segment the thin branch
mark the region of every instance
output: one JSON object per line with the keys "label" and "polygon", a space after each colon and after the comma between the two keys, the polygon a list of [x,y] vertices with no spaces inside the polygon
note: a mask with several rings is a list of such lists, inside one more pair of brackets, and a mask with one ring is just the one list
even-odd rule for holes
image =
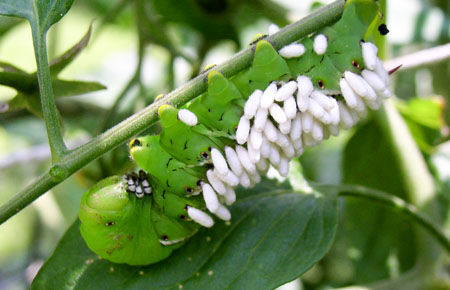
{"label": "thin branch", "polygon": [[[94,138],[88,143],[70,152],[62,158],[34,183],[15,196],[0,208],[0,223],[4,222],[44,193],[67,178],[77,170],[109,151],[150,126],[159,119],[156,114],[159,106],[165,103],[169,102],[175,105],[182,105],[204,92],[208,86],[205,81],[206,73],[202,73],[195,78],[144,109],[128,118],[102,134]],[[267,39],[273,43],[276,50],[338,20],[344,10],[345,0],[338,0],[317,10],[308,16],[284,28]],[[255,44],[235,55],[231,59],[215,68],[220,71],[227,77],[231,76],[250,66],[253,58]]]}
{"label": "thin branch", "polygon": [[174,73],[175,65],[175,56],[172,54],[170,54],[169,58],[166,65],[166,77],[167,87],[169,90],[173,90],[175,86],[175,71]]}
{"label": "thin branch", "polygon": [[49,143],[50,148],[52,155],[52,159],[53,163],[58,162],[67,151],[67,149],[64,143],[54,98],[51,78],[47,55],[46,40],[45,34],[41,35],[34,27],[32,30],[35,55],[37,66],[37,73],[43,116],[45,121]]}
{"label": "thin branch", "polygon": [[450,43],[447,44],[423,50],[413,53],[395,58],[384,62],[385,68],[392,69],[401,65],[400,70],[405,70],[423,66],[439,62],[450,59]]}
{"label": "thin branch", "polygon": [[378,190],[356,185],[341,185],[333,187],[343,190],[337,195],[343,197],[354,197],[368,199],[388,206],[398,211],[419,225],[424,229],[438,241],[446,251],[450,254],[450,241],[440,229],[427,217],[420,213],[418,209],[412,205],[397,197]]}

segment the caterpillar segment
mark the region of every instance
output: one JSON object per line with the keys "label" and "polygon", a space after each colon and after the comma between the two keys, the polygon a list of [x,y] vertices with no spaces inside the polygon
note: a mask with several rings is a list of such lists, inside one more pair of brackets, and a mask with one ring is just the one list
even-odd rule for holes
{"label": "caterpillar segment", "polygon": [[[114,262],[136,265],[151,264],[166,258],[175,248],[179,247],[201,227],[213,227],[215,217],[227,221],[232,218],[228,207],[236,201],[235,187],[249,188],[256,184],[271,165],[283,176],[288,176],[290,159],[301,156],[305,149],[316,145],[332,136],[338,135],[341,129],[348,129],[366,115],[369,109],[377,109],[385,99],[391,96],[388,73],[377,56],[377,47],[370,41],[373,33],[384,35],[387,30],[381,23],[381,14],[375,0],[348,0],[341,19],[333,25],[283,47],[277,51],[268,40],[258,38],[251,67],[227,79],[212,66],[208,71],[208,90],[181,108],[166,104],[160,106],[158,110],[161,126],[161,134],[134,138],[129,145],[130,155],[141,169],[139,173],[105,179],[84,194],[80,207],[81,233],[90,248],[100,256]],[[278,32],[279,28],[271,24],[268,35]]]}

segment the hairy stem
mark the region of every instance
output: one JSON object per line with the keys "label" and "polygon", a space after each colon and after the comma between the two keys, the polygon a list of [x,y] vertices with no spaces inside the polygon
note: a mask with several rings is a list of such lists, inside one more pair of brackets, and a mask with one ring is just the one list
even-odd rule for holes
{"label": "hairy stem", "polygon": [[67,150],[63,140],[57,110],[55,103],[50,73],[47,56],[46,39],[46,34],[41,34],[33,28],[32,35],[33,33],[33,39],[35,55],[37,66],[37,73],[40,95],[42,110],[44,119],[46,126],[50,149],[51,151],[53,163],[59,161],[66,152]]}
{"label": "hairy stem", "polygon": [[[94,138],[86,144],[68,153],[58,160],[49,171],[31,185],[15,196],[0,208],[0,224],[5,221],[55,185],[60,183],[82,167],[109,151],[150,126],[159,119],[156,114],[159,106],[168,102],[180,106],[204,92],[208,86],[205,81],[206,73],[202,73],[184,85],[171,92],[164,97],[105,132]],[[344,9],[345,0],[338,0],[313,12],[308,16],[284,28],[268,38],[273,44],[276,50],[338,20]],[[215,68],[220,71],[228,78],[250,66],[254,55],[254,44],[252,46],[234,55],[231,59]]]}

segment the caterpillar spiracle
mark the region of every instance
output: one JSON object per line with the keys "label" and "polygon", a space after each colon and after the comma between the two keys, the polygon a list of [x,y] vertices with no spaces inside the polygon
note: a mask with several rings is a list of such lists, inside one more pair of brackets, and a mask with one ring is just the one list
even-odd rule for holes
{"label": "caterpillar spiracle", "polygon": [[[265,39],[257,41],[252,66],[228,79],[212,68],[207,75],[208,90],[180,109],[168,104],[160,105],[158,112],[162,129],[159,135],[145,136],[133,139],[129,145],[130,155],[142,170],[122,177],[113,176],[102,181],[83,195],[80,209],[81,233],[90,249],[102,257],[114,262],[135,265],[151,264],[166,258],[175,249],[179,247],[201,227],[211,227],[214,223],[213,216],[226,221],[232,219],[228,207],[237,200],[234,188],[239,185],[247,189],[258,182],[271,165],[285,177],[288,173],[290,160],[301,155],[304,149],[318,144],[332,135],[337,135],[340,129],[348,129],[366,115],[368,108],[377,109],[385,98],[390,97],[389,76],[377,56],[377,47],[367,39],[374,31],[383,35],[388,31],[381,22],[381,14],[375,0],[351,0],[346,3],[342,18],[333,25],[277,50]],[[269,28],[270,35],[278,30],[275,25]]]}

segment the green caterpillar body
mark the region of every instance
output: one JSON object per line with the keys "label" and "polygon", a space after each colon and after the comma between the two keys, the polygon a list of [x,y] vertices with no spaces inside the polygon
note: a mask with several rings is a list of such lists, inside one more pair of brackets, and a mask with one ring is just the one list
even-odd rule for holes
{"label": "green caterpillar body", "polygon": [[89,248],[102,257],[117,263],[126,263],[132,265],[143,265],[157,262],[169,256],[172,251],[182,245],[185,240],[197,232],[199,225],[187,220],[186,204],[197,207],[202,207],[203,201],[198,199],[191,199],[168,192],[154,183],[152,197],[140,199],[126,191],[127,185],[119,176],[113,176],[101,181],[84,194],[81,203],[79,216],[81,221],[80,231]]}
{"label": "green caterpillar body", "polygon": [[[297,57],[283,58],[266,39],[257,42],[252,66],[228,79],[219,72],[212,69],[208,74],[208,90],[178,110],[170,105],[161,105],[158,110],[161,126],[161,135],[138,137],[129,143],[130,153],[136,164],[149,175],[145,178],[138,179],[128,176],[125,180],[115,176],[102,181],[84,194],[80,207],[81,233],[87,244],[98,255],[114,262],[135,265],[151,264],[164,259],[199,229],[199,224],[212,227],[212,219],[204,212],[205,208],[223,220],[229,220],[229,213],[221,204],[233,204],[235,197],[232,187],[236,185],[235,178],[245,187],[258,181],[258,170],[263,173],[268,169],[264,162],[251,161],[260,157],[251,154],[250,145],[236,146],[236,132],[244,113],[249,96],[257,90],[263,91],[274,81],[280,86],[300,76],[307,76],[316,90],[328,95],[335,102],[344,98],[341,83],[345,71],[360,75],[366,68],[360,41],[366,41],[380,22],[378,4],[370,0],[348,0],[342,18],[332,26],[325,28],[313,35],[325,35],[328,45],[325,53],[318,54],[311,36],[295,42],[304,46],[304,53]],[[264,157],[272,163],[277,161],[282,168],[295,155],[290,152],[290,144],[283,135],[273,144],[271,154]],[[188,123],[180,117],[180,111],[186,109],[195,114]],[[138,191],[147,182],[151,185],[152,193],[144,195]],[[237,165],[230,162],[237,155],[241,163]],[[274,111],[267,119],[271,122],[277,117]],[[258,132],[248,129],[256,135],[252,142],[258,141]],[[228,165],[220,166],[225,160],[227,156]],[[218,194],[209,194],[213,187]],[[291,140],[297,140],[293,134]]]}

